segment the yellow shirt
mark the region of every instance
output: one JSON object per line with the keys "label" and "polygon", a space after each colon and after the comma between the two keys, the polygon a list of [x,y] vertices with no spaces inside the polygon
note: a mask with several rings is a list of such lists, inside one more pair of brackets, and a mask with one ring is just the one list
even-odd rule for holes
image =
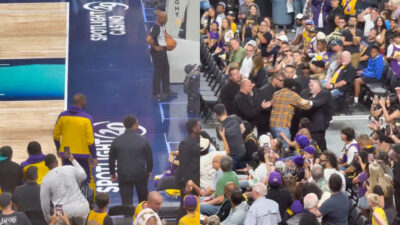
{"label": "yellow shirt", "polygon": [[347,15],[355,15],[355,8],[357,1],[358,0],[342,0],[341,6],[344,8],[344,14]]}
{"label": "yellow shirt", "polygon": [[[386,224],[388,224],[387,220],[386,215],[383,209],[379,207],[375,208],[375,209],[373,213],[378,213],[383,220],[384,222],[385,220]],[[378,224],[375,220],[374,216],[372,216],[372,225],[378,225]]]}
{"label": "yellow shirt", "polygon": [[196,214],[188,214],[186,215],[179,220],[179,225],[196,225],[200,224],[200,217],[198,217],[197,219]]}
{"label": "yellow shirt", "polygon": [[237,27],[237,26],[235,22],[231,22],[231,29],[234,34],[236,33]]}
{"label": "yellow shirt", "polygon": [[331,81],[332,84],[336,84],[337,79],[341,71],[345,66],[346,65],[342,65],[334,74]]}
{"label": "yellow shirt", "polygon": [[135,210],[135,213],[133,217],[133,220],[134,222],[138,214],[145,208],[143,208],[143,204],[147,202],[148,201],[142,201],[142,202],[138,204]]}
{"label": "yellow shirt", "polygon": [[104,220],[107,215],[107,213],[105,212],[97,212],[93,210],[91,210],[88,216],[87,221],[87,225],[102,225],[104,224]]}
{"label": "yellow shirt", "polygon": [[311,40],[311,36],[310,38],[308,31],[305,29],[304,29],[302,34],[303,40],[303,44],[305,48],[308,48],[310,44]]}

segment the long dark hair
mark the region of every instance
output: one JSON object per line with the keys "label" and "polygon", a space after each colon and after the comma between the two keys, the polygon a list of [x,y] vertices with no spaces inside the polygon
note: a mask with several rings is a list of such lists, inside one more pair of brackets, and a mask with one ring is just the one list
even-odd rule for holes
{"label": "long dark hair", "polygon": [[[378,34],[382,32],[383,30],[387,30],[386,23],[384,18],[380,16],[378,16],[375,22],[374,28],[375,26],[376,30],[377,28]],[[382,26],[380,28],[377,23],[380,18],[382,22]]]}

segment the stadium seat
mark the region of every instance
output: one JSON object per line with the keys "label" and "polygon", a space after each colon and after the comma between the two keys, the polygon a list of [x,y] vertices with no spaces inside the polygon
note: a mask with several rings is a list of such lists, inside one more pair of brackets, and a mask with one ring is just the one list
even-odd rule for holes
{"label": "stadium seat", "polygon": [[355,225],[357,220],[361,215],[361,211],[356,207],[352,209],[349,215],[349,225]]}
{"label": "stadium seat", "polygon": [[108,215],[112,218],[113,222],[115,225],[119,225],[132,224],[133,222],[133,216],[135,211],[135,207],[128,205],[119,205],[115,206],[111,206],[108,212]]}
{"label": "stadium seat", "polygon": [[118,205],[116,206],[111,206],[108,212],[108,215],[111,216],[118,216],[133,217],[135,211],[135,207],[134,207],[130,205]]}
{"label": "stadium seat", "polygon": [[381,82],[374,83],[370,83],[365,85],[367,90],[367,96],[370,97],[376,95],[380,96],[380,97],[384,96],[390,91],[391,83],[393,83],[395,81],[396,77],[391,68],[389,65],[386,65],[382,74]]}
{"label": "stadium seat", "polygon": [[44,217],[42,210],[38,209],[34,209],[36,210],[29,210],[24,212],[31,222],[32,224],[37,225],[47,225],[47,224]]}
{"label": "stadium seat", "polygon": [[368,219],[365,217],[361,215],[356,221],[354,224],[355,225],[367,225],[368,223]]}

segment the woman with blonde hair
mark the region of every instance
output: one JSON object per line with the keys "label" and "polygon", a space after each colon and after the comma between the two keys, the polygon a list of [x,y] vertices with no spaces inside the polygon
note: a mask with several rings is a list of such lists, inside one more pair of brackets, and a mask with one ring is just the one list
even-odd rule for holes
{"label": "woman with blonde hair", "polygon": [[388,222],[386,216],[385,211],[379,206],[380,198],[377,194],[369,194],[367,198],[368,200],[368,204],[371,209],[372,213],[372,225],[388,225]]}
{"label": "woman with blonde hair", "polygon": [[263,86],[266,82],[265,82],[267,78],[267,72],[264,67],[264,63],[263,58],[260,54],[255,54],[252,59],[253,65],[252,69],[250,73],[249,79],[254,83],[256,88],[259,88]]}
{"label": "woman with blonde hair", "polygon": [[381,202],[380,207],[384,209],[387,219],[389,225],[396,224],[396,211],[394,207],[393,196],[393,186],[391,177],[385,173],[381,166],[375,161],[369,164],[369,176],[367,190],[366,197],[370,193],[376,194],[381,197]]}

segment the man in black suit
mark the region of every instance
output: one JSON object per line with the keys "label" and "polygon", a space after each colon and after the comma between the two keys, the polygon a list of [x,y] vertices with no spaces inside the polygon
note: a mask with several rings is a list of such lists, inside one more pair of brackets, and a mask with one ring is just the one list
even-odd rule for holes
{"label": "man in black suit", "polygon": [[234,101],[235,114],[239,116],[242,120],[246,120],[252,124],[252,125],[257,127],[257,131],[259,135],[266,133],[268,129],[266,120],[261,112],[263,111],[271,106],[272,102],[268,101],[262,100],[261,104],[257,104],[255,100],[254,96],[249,96],[252,92],[254,85],[249,79],[243,79],[240,84],[240,90],[236,95]]}
{"label": "man in black suit", "polygon": [[225,107],[228,114],[228,115],[233,114],[234,108],[234,99],[240,88],[239,83],[240,82],[242,77],[240,73],[238,68],[232,68],[229,70],[230,78],[227,84],[224,85],[221,90],[220,98],[222,103]]}
{"label": "man in black suit", "polygon": [[320,149],[323,151],[327,149],[326,145],[325,134],[327,128],[328,128],[331,117],[331,109],[332,97],[330,92],[323,90],[320,81],[317,79],[311,79],[309,83],[309,89],[308,93],[304,93],[304,97],[312,102],[312,108],[305,112],[305,116],[310,119],[309,129],[312,137],[317,143]]}
{"label": "man in black suit", "polygon": [[[118,181],[122,203],[122,204],[133,205],[133,189],[136,188],[137,195],[140,202],[147,200],[148,190],[148,181],[151,179],[153,166],[152,150],[146,138],[136,132],[139,128],[139,123],[135,116],[129,115],[124,118],[123,123],[126,129],[124,133],[116,138],[111,145],[109,155],[109,166],[111,181]],[[115,168],[117,165],[117,175]]]}
{"label": "man in black suit", "polygon": [[40,187],[37,183],[38,174],[38,170],[36,166],[30,166],[26,171],[27,182],[23,185],[18,186],[15,190],[13,197],[13,201],[14,205],[18,211],[37,210],[41,210],[40,197]]}

